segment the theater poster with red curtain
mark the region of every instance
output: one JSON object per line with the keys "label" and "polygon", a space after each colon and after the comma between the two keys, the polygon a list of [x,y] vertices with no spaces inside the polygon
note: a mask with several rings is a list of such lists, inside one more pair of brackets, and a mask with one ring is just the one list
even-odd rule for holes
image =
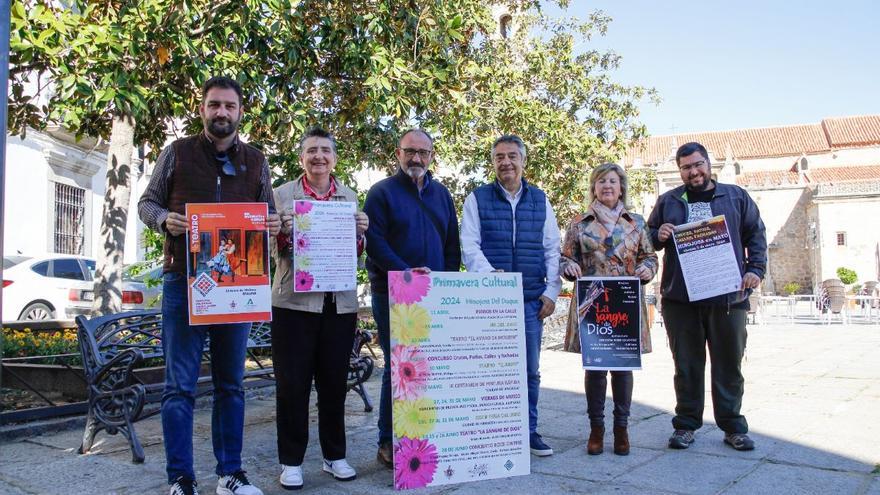
{"label": "theater poster with red curtain", "polygon": [[266,224],[268,213],[267,203],[198,203],[185,205],[189,228],[186,234],[188,246],[187,267],[189,302],[189,322],[193,325],[271,321],[271,289],[269,271],[269,238]]}

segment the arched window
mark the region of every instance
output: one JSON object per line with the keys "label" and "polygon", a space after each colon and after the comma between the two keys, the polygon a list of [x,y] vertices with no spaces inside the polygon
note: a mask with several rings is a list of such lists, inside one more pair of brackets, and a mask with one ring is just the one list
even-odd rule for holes
{"label": "arched window", "polygon": [[509,14],[505,14],[500,17],[499,22],[499,31],[502,38],[507,39],[510,33],[510,27],[512,20],[512,16]]}

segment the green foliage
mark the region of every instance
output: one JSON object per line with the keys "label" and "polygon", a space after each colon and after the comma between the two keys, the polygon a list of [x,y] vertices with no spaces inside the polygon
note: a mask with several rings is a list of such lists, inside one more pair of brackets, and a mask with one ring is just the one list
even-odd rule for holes
{"label": "green foliage", "polygon": [[840,267],[836,269],[836,274],[843,284],[848,285],[855,283],[858,279],[855,271],[844,267]]}
{"label": "green foliage", "polygon": [[[547,191],[562,224],[585,208],[589,170],[600,162],[616,160],[631,141],[645,136],[646,128],[637,121],[639,100],[655,97],[653,90],[616,84],[610,74],[621,63],[617,54],[589,49],[590,38],[605,34],[611,19],[599,11],[582,20],[547,18],[536,0],[512,0],[503,3],[513,9],[515,29],[507,40],[498,36],[489,1],[451,0],[445,2],[265,0],[147,0],[100,3],[78,0],[64,8],[49,0],[17,0],[13,6],[10,132],[57,123],[81,135],[109,137],[111,116],[124,112],[136,120],[135,144],[147,144],[153,158],[166,140],[166,126],[174,121],[176,134],[193,133],[202,127],[197,112],[200,86],[210,75],[227,74],[239,80],[247,97],[242,133],[265,151],[277,174],[276,183],[299,175],[297,140],[307,126],[320,125],[335,133],[340,145],[337,175],[351,185],[351,174],[367,166],[394,170],[393,150],[401,130],[418,125],[435,134],[440,173],[460,204],[475,186],[493,177],[488,148],[499,134],[518,133],[528,145],[527,179]],[[22,90],[31,70],[41,74],[57,88],[46,105],[40,106]],[[647,181],[637,180],[634,192],[646,186]]]}
{"label": "green foliage", "polygon": [[789,282],[784,285],[783,290],[787,295],[791,295],[796,294],[800,291],[801,287],[800,283],[794,282]]}

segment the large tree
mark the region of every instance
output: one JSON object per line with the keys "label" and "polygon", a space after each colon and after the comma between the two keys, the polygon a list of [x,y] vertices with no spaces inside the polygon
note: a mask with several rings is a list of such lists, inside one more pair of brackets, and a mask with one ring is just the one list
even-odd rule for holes
{"label": "large tree", "polygon": [[[489,145],[500,133],[518,133],[529,145],[528,179],[547,189],[563,222],[583,207],[587,170],[601,161],[614,158],[632,139],[642,137],[646,131],[637,121],[637,100],[652,93],[642,88],[617,85],[609,75],[620,61],[614,54],[575,49],[607,28],[609,18],[597,12],[584,21],[548,19],[537,1],[494,2],[513,12],[512,36],[501,37],[489,3],[478,0],[415,1],[397,0],[261,0],[225,1],[125,0],[97,3],[76,0],[70,9],[59,9],[49,0],[18,0],[13,8],[12,61],[14,68],[10,106],[10,129],[20,130],[56,122],[78,134],[109,137],[112,149],[117,142],[149,147],[154,155],[165,141],[167,129],[191,133],[200,128],[197,110],[199,87],[209,75],[226,74],[239,79],[248,97],[242,132],[265,151],[281,180],[298,174],[297,139],[306,127],[319,124],[334,132],[341,144],[339,173],[344,176],[366,166],[394,168],[393,147],[401,129],[419,124],[436,134],[440,165],[452,179],[458,201],[478,182],[490,176]],[[102,278],[116,283],[126,216],[122,202],[128,187],[129,169],[122,150],[110,154],[102,257],[113,258]],[[23,90],[24,74],[40,70],[56,89],[47,107],[37,107]],[[123,137],[126,123],[131,124],[131,139]]]}
{"label": "large tree", "polygon": [[[10,130],[24,134],[27,127],[42,128],[54,123],[80,136],[98,136],[109,140],[105,194],[97,260],[94,310],[99,314],[118,312],[121,306],[121,284],[125,234],[128,213],[133,152],[136,146],[150,145],[155,153],[165,141],[167,127],[173,119],[190,116],[198,101],[195,89],[212,71],[228,68],[221,60],[239,60],[239,53],[235,45],[216,43],[217,37],[229,34],[218,12],[223,8],[231,8],[232,2],[145,0],[98,3],[79,0],[60,7],[57,2],[35,0],[13,3],[11,47],[12,78]],[[35,95],[24,90],[27,80],[40,81],[38,91],[50,91],[48,103],[37,107]]]}

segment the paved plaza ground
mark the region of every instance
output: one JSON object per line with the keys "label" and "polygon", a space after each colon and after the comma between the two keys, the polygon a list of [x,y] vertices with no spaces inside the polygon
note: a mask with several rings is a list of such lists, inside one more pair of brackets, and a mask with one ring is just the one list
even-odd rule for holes
{"label": "paved plaza ground", "polygon": [[[634,494],[880,494],[880,325],[860,323],[822,325],[812,320],[794,321],[783,317],[750,327],[744,371],[747,381],[743,409],[758,447],[753,452],[737,452],[722,444],[722,432],[713,424],[709,393],[704,425],[690,450],[680,451],[666,449],[674,400],[672,363],[663,327],[653,327],[654,353],[645,356],[644,370],[636,372],[631,423],[632,454],[623,458],[610,453],[611,432],[606,436],[606,454],[588,457],[585,448],[588,432],[582,373],[577,355],[547,349],[541,357],[542,382],[539,429],[557,454],[547,458],[532,458],[531,475],[419,490],[414,493],[470,494],[565,493]],[[0,494],[100,493],[149,494],[166,493],[160,418],[154,417],[136,424],[148,458],[143,465],[132,464],[127,444],[122,437],[101,434],[91,455],[76,455],[82,429],[76,428],[13,439],[8,429],[0,447]],[[358,471],[358,480],[341,484],[322,472],[314,422],[305,465],[305,493],[338,494],[392,494],[392,474],[375,462],[376,412],[365,413],[357,395],[348,398],[348,460]],[[278,485],[273,389],[269,388],[248,395],[244,460],[250,479],[268,494],[288,493]],[[196,470],[202,493],[214,493],[216,482],[210,436],[210,408],[206,403],[197,411],[195,431]],[[378,375],[367,383],[373,398],[378,398]],[[606,417],[611,418],[609,398]]]}

